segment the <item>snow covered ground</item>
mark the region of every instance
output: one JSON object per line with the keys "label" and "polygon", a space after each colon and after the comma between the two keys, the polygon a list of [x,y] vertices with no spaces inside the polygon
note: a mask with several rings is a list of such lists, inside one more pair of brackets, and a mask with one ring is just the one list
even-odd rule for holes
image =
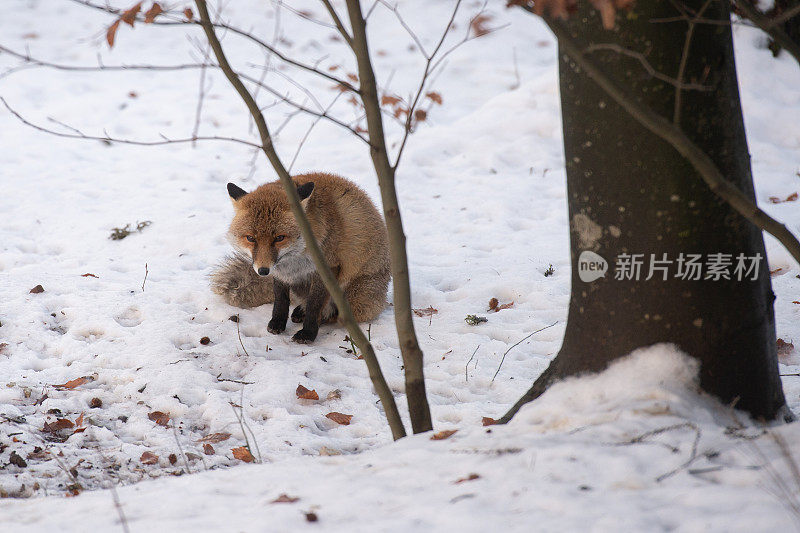
{"label": "snow covered ground", "polygon": [[[505,427],[481,427],[482,416],[498,417],[522,394],[559,348],[569,294],[568,237],[554,40],[537,19],[492,5],[485,26],[501,29],[454,50],[433,86],[444,103],[427,102],[428,117],[412,137],[397,177],[410,253],[414,305],[439,311],[416,322],[426,359],[427,384],[436,430],[459,429],[448,439],[433,442],[427,434],[393,443],[364,366],[351,352],[342,329],[325,325],[314,345],[305,347],[265,332],[269,307],[241,312],[209,292],[207,275],[229,248],[224,235],[232,212],[224,184],[232,180],[247,189],[275,178],[267,163],[245,146],[222,142],[146,147],[59,138],[32,129],[0,109],[0,491],[16,498],[0,500],[0,527],[17,531],[100,531],[121,529],[114,492],[131,530],[273,531],[307,528],[347,531],[626,530],[747,531],[797,528],[800,492],[780,442],[800,454],[797,424],[764,431],[697,392],[683,356],[662,345],[636,354],[603,374],[559,384]],[[41,126],[138,140],[189,137],[194,127],[200,76],[199,70],[84,72],[29,67],[0,79],[0,95],[25,118]],[[121,26],[113,51],[104,43],[109,16],[67,1],[19,0],[0,19],[0,44],[56,64],[83,65],[155,64],[176,65],[201,59],[200,32],[179,27]],[[798,202],[770,203],[800,190],[800,68],[788,57],[773,59],[754,30],[736,27],[737,59],[758,197],[762,207],[800,234]],[[342,77],[356,69],[334,32],[283,10],[277,23],[273,3],[251,0],[226,3],[225,18],[302,59]],[[366,146],[336,125],[321,121],[298,154],[292,171],[329,170],[350,177],[379,199]],[[404,96],[414,89],[424,64],[412,38],[381,5],[371,14],[371,43],[386,93]],[[207,72],[199,135],[253,138],[244,107],[219,73]],[[800,341],[800,272],[787,253],[768,237],[779,338]],[[371,339],[402,412],[405,408],[401,364],[390,307],[370,328]],[[447,20],[453,1],[401,1],[402,15],[430,50]],[[266,59],[256,46],[229,32],[223,41],[233,63],[259,77]],[[279,151],[288,163],[312,121],[297,115],[280,130]],[[297,74],[325,108],[338,96],[331,83]],[[281,77],[296,70],[268,71],[265,80],[314,107],[315,103]],[[465,2],[449,44],[460,40],[480,2]],[[800,378],[789,375],[783,380],[790,407],[800,411]],[[782,355],[781,374],[800,373],[800,351]],[[231,450],[249,443],[262,464],[246,466]],[[525,334],[559,321],[511,351],[493,381],[503,353]],[[349,121],[359,112],[341,95],[331,109]],[[284,104],[265,111],[274,130],[283,124],[289,109]],[[151,222],[121,241],[108,239],[113,228]],[[316,2],[292,2],[292,7],[325,18]],[[319,393],[320,401],[296,399],[298,383]],[[491,297],[514,306],[494,314],[484,312]],[[324,416],[333,411],[354,416],[345,427]],[[475,327],[465,324],[466,314],[484,314],[490,321]],[[0,52],[0,73],[21,62]],[[285,493],[295,503],[271,503]],[[275,99],[261,92],[265,107]]]}

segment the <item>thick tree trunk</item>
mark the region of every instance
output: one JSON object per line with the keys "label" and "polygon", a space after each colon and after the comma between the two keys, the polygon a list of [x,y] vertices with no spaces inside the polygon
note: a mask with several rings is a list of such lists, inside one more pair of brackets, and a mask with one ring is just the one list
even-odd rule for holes
{"label": "thick tree trunk", "polygon": [[[554,381],[569,375],[602,370],[613,360],[641,347],[663,342],[674,343],[700,362],[700,387],[764,420],[776,417],[785,406],[777,365],[772,292],[761,231],[716,197],[689,163],[667,143],[640,125],[562,52],[560,56],[560,78],[571,237],[572,282],[568,321],[562,348],[550,366],[502,420],[507,422],[521,405],[537,397]],[[679,127],[715,162],[729,181],[754,200],[754,190],[739,98],[730,27],[726,25],[697,24],[686,59],[683,80],[710,86],[711,91],[682,90],[679,113],[675,113],[676,87],[649,75],[636,58],[608,49],[593,51],[591,58],[602,67],[603,72],[660,115],[671,119],[679,115]],[[571,35],[585,46],[609,42],[643,54],[654,70],[673,79],[680,76],[687,22],[652,24],[649,20],[677,15],[669,2],[636,2],[630,16],[619,16],[616,30],[604,31],[596,13],[583,1],[581,9],[566,22]],[[608,273],[593,281],[583,281],[579,274],[579,257],[588,250],[608,261]],[[680,258],[701,255],[701,280],[679,277]],[[727,2],[711,2],[703,17],[726,21],[729,17]],[[632,273],[621,267],[626,255],[643,254],[640,274]],[[728,260],[728,280],[709,273],[709,263],[717,259]],[[738,256],[746,258],[745,267],[758,266],[758,273],[736,271]],[[698,11],[706,1],[688,1],[687,6]]]}

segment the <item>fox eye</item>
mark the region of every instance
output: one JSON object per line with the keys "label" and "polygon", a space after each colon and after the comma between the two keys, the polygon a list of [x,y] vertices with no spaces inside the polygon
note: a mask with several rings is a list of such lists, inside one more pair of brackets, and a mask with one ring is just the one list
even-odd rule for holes
{"label": "fox eye", "polygon": [[274,241],[275,243],[283,241],[285,239],[285,235],[279,235],[275,237]]}
{"label": "fox eye", "polygon": [[245,237],[248,242],[255,243],[256,241],[256,239],[251,235],[246,235]]}

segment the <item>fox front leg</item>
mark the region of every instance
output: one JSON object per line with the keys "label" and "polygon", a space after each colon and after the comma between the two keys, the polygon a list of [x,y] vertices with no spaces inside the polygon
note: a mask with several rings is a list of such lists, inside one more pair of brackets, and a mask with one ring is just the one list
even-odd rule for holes
{"label": "fox front leg", "polygon": [[315,273],[312,278],[307,297],[304,305],[305,315],[303,321],[303,326],[292,338],[293,341],[303,344],[310,343],[314,341],[318,333],[320,316],[322,310],[330,300],[330,296],[319,275]]}
{"label": "fox front leg", "polygon": [[290,293],[289,286],[276,278],[274,281],[274,302],[273,306],[272,317],[268,324],[268,331],[274,334],[278,334],[285,331],[289,314],[290,298]]}

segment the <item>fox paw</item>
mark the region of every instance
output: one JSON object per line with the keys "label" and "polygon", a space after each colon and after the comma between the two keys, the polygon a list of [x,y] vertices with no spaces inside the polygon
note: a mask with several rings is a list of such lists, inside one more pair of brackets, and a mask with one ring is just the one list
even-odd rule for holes
{"label": "fox paw", "polygon": [[268,331],[273,334],[279,334],[286,330],[286,319],[281,320],[281,319],[274,318],[269,321],[268,326]]}
{"label": "fox paw", "polygon": [[317,332],[309,330],[303,328],[295,333],[292,338],[293,341],[302,344],[308,344],[313,342],[317,336]]}
{"label": "fox paw", "polygon": [[293,311],[291,315],[291,319],[293,323],[302,323],[305,318],[305,311],[302,305],[298,305]]}

